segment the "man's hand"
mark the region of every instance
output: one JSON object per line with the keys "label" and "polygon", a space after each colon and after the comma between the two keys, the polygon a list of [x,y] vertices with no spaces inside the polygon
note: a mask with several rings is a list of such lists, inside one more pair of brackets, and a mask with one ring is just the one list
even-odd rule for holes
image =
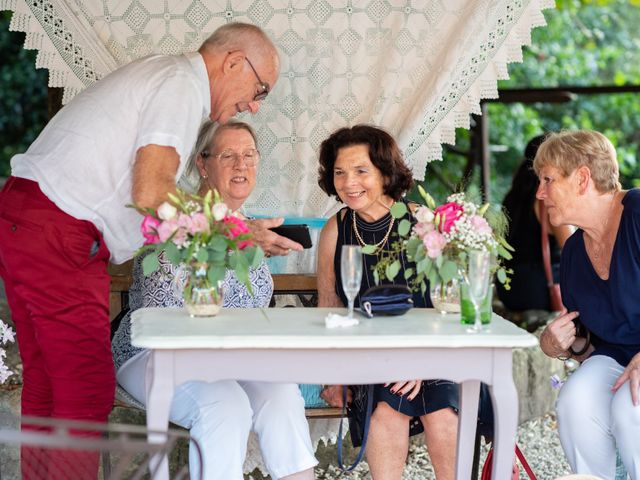
{"label": "man's hand", "polygon": [[303,251],[303,246],[296,242],[275,233],[268,229],[280,226],[284,220],[281,216],[277,218],[261,219],[247,221],[249,228],[253,234],[255,242],[261,247],[267,257],[274,256],[281,256],[288,255],[291,250],[298,251]]}
{"label": "man's hand", "polygon": [[[343,408],[343,385],[326,385],[321,392],[320,397],[332,407]],[[347,403],[350,403],[352,400],[352,393],[350,389],[347,389]]]}
{"label": "man's hand", "polygon": [[637,353],[631,360],[620,377],[616,381],[612,387],[612,391],[617,391],[628,379],[631,392],[632,404],[637,407],[640,403],[639,395],[640,385],[640,353]]}

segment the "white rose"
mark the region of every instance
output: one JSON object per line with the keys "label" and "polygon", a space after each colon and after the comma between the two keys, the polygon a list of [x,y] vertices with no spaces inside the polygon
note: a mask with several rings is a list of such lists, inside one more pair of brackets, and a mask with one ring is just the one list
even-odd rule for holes
{"label": "white rose", "polygon": [[163,202],[159,207],[157,211],[158,217],[163,220],[169,220],[175,217],[177,213],[177,208],[167,202]]}
{"label": "white rose", "polygon": [[428,208],[423,206],[419,206],[416,211],[416,215],[415,215],[418,222],[423,223],[429,223],[433,222],[434,218],[434,215],[432,211]]}
{"label": "white rose", "polygon": [[227,205],[224,203],[217,203],[212,206],[212,212],[213,216],[216,221],[220,221],[226,216],[228,209]]}

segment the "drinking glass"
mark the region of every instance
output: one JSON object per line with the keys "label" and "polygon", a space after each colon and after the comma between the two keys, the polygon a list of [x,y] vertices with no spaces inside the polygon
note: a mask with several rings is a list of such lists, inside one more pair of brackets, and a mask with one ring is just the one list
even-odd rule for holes
{"label": "drinking glass", "polygon": [[468,332],[477,333],[482,330],[481,315],[481,306],[488,293],[490,280],[490,253],[486,251],[476,250],[471,250],[468,255],[467,279],[469,298],[474,307],[475,315],[475,320],[473,326],[467,329]]}
{"label": "drinking glass", "polygon": [[348,318],[353,319],[354,300],[360,289],[362,274],[362,251],[360,247],[355,245],[343,245],[341,252],[341,278],[343,290],[348,300]]}

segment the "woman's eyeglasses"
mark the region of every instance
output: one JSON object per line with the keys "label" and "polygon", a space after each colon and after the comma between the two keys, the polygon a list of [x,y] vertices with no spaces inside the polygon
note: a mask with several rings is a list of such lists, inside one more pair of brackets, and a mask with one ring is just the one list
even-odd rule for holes
{"label": "woman's eyeglasses", "polygon": [[241,158],[247,167],[252,167],[256,166],[260,158],[260,154],[258,150],[254,149],[247,149],[240,153],[231,150],[227,150],[215,155],[206,150],[200,153],[202,158],[206,159],[210,158],[219,159],[220,163],[224,167],[234,167]]}

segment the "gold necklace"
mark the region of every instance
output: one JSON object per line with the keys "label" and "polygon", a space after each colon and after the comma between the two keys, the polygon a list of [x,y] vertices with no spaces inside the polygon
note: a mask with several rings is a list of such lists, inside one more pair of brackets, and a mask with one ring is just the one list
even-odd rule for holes
{"label": "gold necklace", "polygon": [[[381,241],[373,245],[375,249],[374,253],[376,253],[387,241],[389,237],[393,227],[395,219],[392,217],[387,231],[385,235]],[[357,227],[356,216],[356,212],[352,210],[352,224],[355,235],[360,245],[364,246],[368,244],[362,239]]]}

